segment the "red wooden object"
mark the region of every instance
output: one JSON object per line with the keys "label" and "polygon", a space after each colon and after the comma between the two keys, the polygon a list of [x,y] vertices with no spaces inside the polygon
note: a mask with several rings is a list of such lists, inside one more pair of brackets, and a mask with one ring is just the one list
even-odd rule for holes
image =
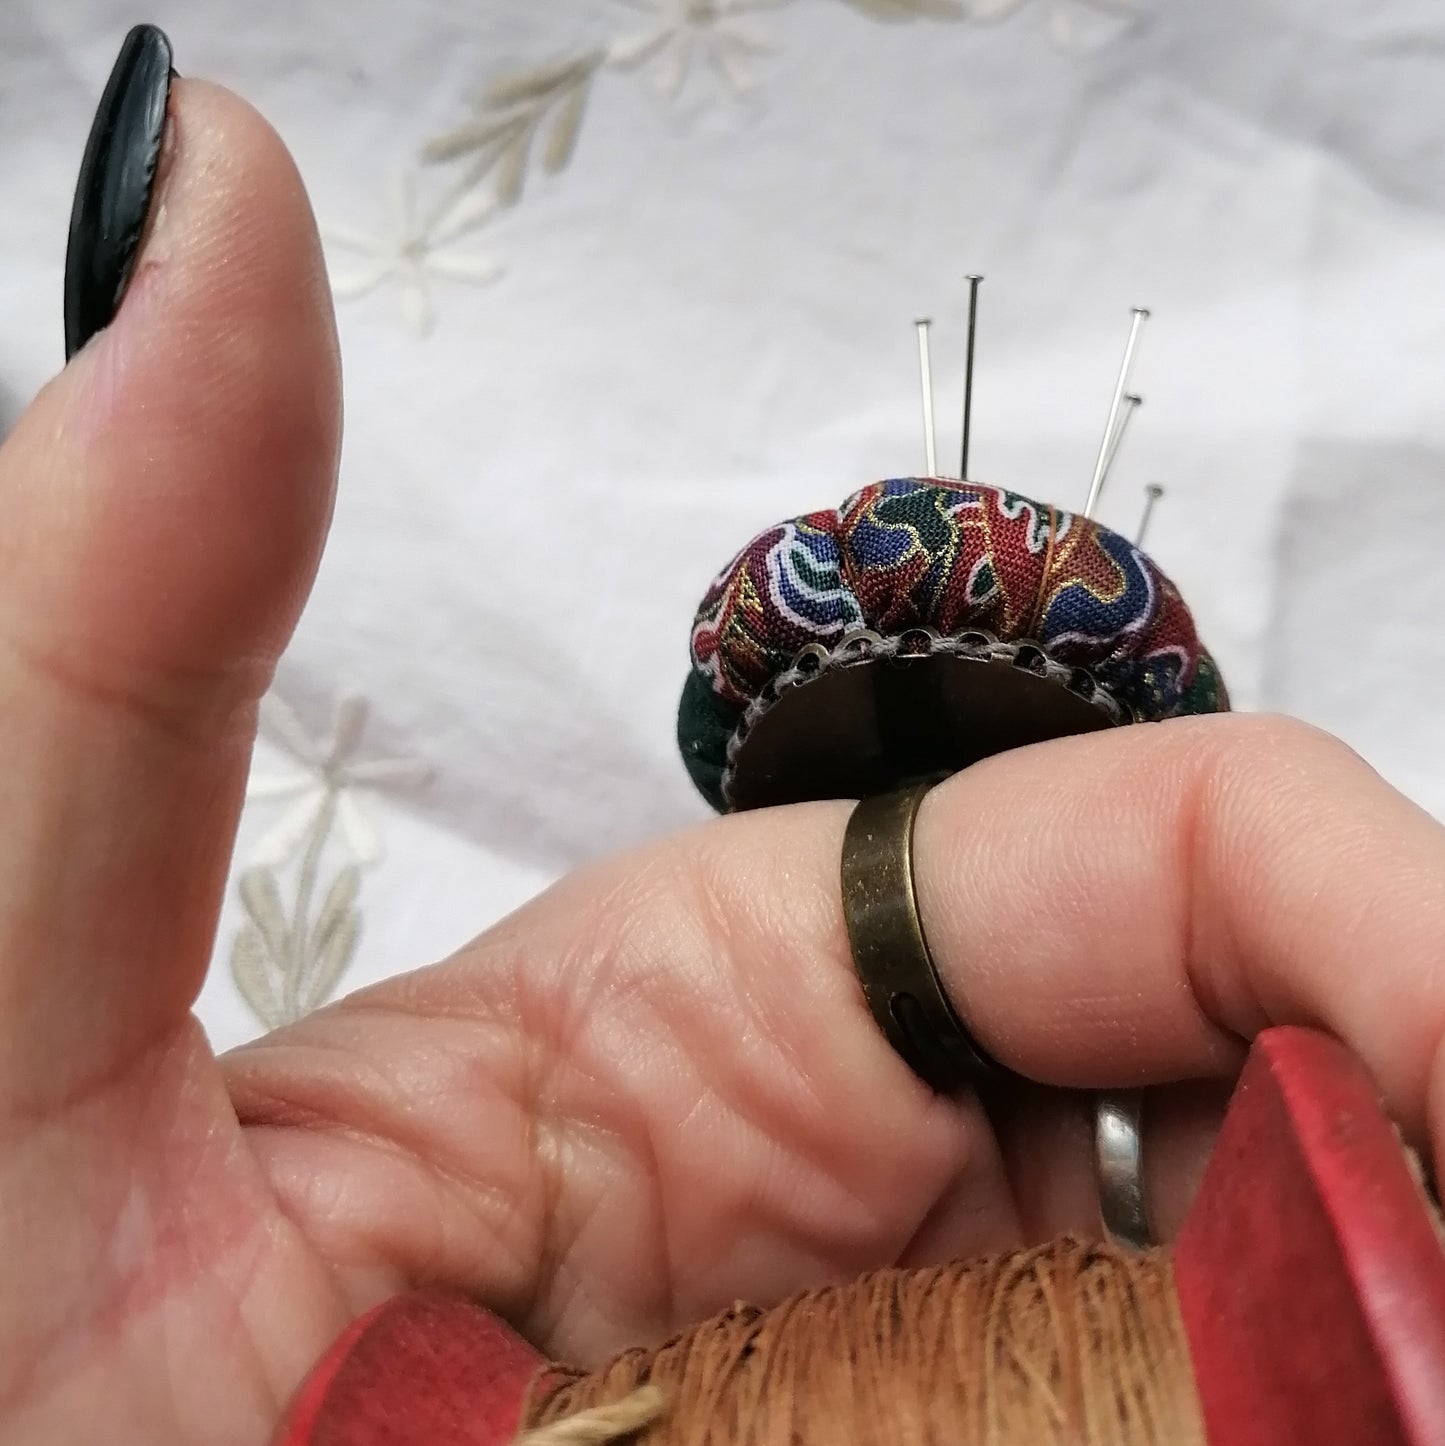
{"label": "red wooden object", "polygon": [[1211,1446],[1271,1446],[1290,1441],[1312,1446],[1424,1446],[1445,1443],[1445,1253],[1427,1205],[1368,1074],[1339,1043],[1304,1029],[1275,1029],[1259,1037],[1243,1073],[1193,1209],[1175,1249],[1176,1279]]}
{"label": "red wooden object", "polygon": [[298,1394],[275,1439],[276,1446],[506,1446],[516,1436],[527,1391],[546,1361],[493,1314],[462,1301],[421,1294],[398,1297],[357,1320],[330,1349]]}
{"label": "red wooden object", "polygon": [[[1366,1072],[1341,1045],[1303,1029],[1275,1029],[1256,1040],[1193,1210],[1175,1249],[1178,1288],[1211,1446],[1445,1446],[1445,1255],[1428,1208]],[[276,1446],[504,1446],[516,1434],[525,1394],[545,1362],[504,1324],[478,1307],[434,1297],[410,1296],[391,1301],[355,1324],[331,1349],[304,1386],[276,1439]]]}

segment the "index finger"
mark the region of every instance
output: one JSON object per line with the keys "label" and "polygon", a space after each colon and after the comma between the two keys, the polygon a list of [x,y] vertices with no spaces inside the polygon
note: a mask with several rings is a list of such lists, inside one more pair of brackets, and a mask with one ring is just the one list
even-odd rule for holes
{"label": "index finger", "polygon": [[1222,1072],[1238,1061],[1242,1042],[1267,1024],[1304,1023],[1327,1028],[1351,1046],[1376,1075],[1389,1103],[1408,1129],[1422,1130],[1441,1104],[1440,1044],[1445,1016],[1445,830],[1335,739],[1290,719],[1221,715],[1074,738],[988,759],[933,790],[918,815],[915,850],[919,906],[935,957],[962,1016],[1002,1062],[1039,1081],[1078,1087],[1109,1087]]}

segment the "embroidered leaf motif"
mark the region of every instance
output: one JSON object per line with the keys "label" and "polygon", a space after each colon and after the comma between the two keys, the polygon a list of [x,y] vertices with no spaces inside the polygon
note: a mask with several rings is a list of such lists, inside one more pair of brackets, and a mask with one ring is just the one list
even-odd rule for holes
{"label": "embroidered leaf motif", "polygon": [[476,103],[478,115],[424,145],[421,159],[432,164],[471,155],[475,158],[462,180],[462,187],[474,186],[491,176],[496,204],[505,207],[516,203],[523,195],[535,137],[550,118],[551,123],[540,163],[549,174],[563,169],[574,152],[592,79],[607,57],[599,48],[554,64],[530,68],[494,81],[481,94]]}
{"label": "embroidered leaf motif", "polygon": [[326,949],[330,937],[354,911],[354,907],[360,891],[361,871],[357,864],[347,864],[332,883],[321,906],[307,944],[307,953],[310,958],[316,958]]}
{"label": "embroidered leaf motif", "polygon": [[566,167],[574,154],[591,88],[589,78],[571,90],[558,111],[548,136],[542,159],[544,170],[550,174],[556,174]]}
{"label": "embroidered leaf motif", "polygon": [[243,872],[239,882],[239,891],[242,902],[270,957],[279,962],[287,957],[291,946],[290,931],[276,878],[269,868],[258,865]]}
{"label": "embroidered leaf motif", "polygon": [[460,124],[452,130],[427,142],[422,149],[421,157],[424,162],[433,163],[448,161],[473,152],[485,151],[517,128],[516,118],[510,115],[500,116],[481,116]]}
{"label": "embroidered leaf motif", "polygon": [[589,79],[604,57],[599,49],[549,65],[540,65],[494,80],[482,91],[478,109],[500,109],[538,100],[551,100],[559,93]]}
{"label": "embroidered leaf motif", "polygon": [[272,978],[273,963],[261,933],[253,924],[246,924],[241,927],[233,942],[230,963],[232,977],[242,998],[265,1028],[274,1028],[283,1022],[283,1013],[277,991]]}
{"label": "embroidered leaf motif", "polygon": [[[328,230],[328,241],[380,255],[381,264],[333,286],[337,298],[361,297],[390,278],[402,281],[403,311],[413,331],[425,335],[433,319],[425,273],[475,282],[491,282],[502,269],[487,257],[446,259],[433,255],[447,226],[440,220],[457,199],[482,191],[478,209],[483,219],[522,200],[534,159],[547,176],[565,170],[575,156],[592,86],[598,74],[648,71],[660,94],[675,100],[697,68],[709,65],[737,97],[757,86],[747,58],[776,52],[774,36],[753,22],[753,12],[783,8],[794,0],[625,0],[633,9],[652,12],[644,28],[615,36],[605,44],[558,60],[531,65],[493,79],[470,97],[471,116],[423,144],[419,158],[423,164],[461,163],[449,179],[440,209],[416,231],[381,251],[364,238],[358,248]],[[918,21],[991,23],[1007,19],[1031,4],[1033,0],[841,0],[857,14],[876,24],[905,24]],[[1106,17],[1127,14],[1138,0],[1048,0],[1056,42],[1071,46],[1076,28],[1074,11]]]}
{"label": "embroidered leaf motif", "polygon": [[358,910],[352,909],[341,914],[326,935],[324,943],[310,961],[312,973],[307,987],[300,1001],[301,1009],[304,1014],[327,1003],[352,960],[360,936],[360,916]]}
{"label": "embroidered leaf motif", "polygon": [[961,0],[842,0],[848,5],[872,19],[886,23],[904,23],[920,19],[947,20],[963,18],[966,12]]}
{"label": "embroidered leaf motif", "polygon": [[534,132],[534,127],[530,125],[523,130],[503,149],[496,171],[494,183],[497,203],[503,207],[510,207],[519,201],[524,191]]}

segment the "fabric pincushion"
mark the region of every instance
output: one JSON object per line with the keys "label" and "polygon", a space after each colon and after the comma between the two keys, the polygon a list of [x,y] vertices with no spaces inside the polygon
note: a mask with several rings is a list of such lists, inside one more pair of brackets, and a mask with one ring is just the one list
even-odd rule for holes
{"label": "fabric pincushion", "polygon": [[1124,721],[1149,721],[1228,710],[1228,697],[1214,660],[1202,645],[1180,593],[1149,557],[1124,537],[1083,517],[987,484],[904,478],[871,483],[835,510],[814,512],[772,527],[753,540],[712,583],[697,612],[691,635],[692,666],[679,707],[678,739],[685,765],[701,793],[721,812],[734,806],[726,774],[749,722],[805,650],[834,649],[851,638],[897,640],[926,629],[946,640],[981,635],[1005,645],[1032,644],[1047,663],[1114,701]]}

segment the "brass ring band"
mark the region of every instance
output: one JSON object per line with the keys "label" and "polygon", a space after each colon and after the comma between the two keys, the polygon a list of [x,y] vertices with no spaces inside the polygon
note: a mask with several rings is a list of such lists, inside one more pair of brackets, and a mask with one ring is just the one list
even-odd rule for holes
{"label": "brass ring band", "polygon": [[973,1038],[949,1000],[929,950],[920,920],[914,882],[912,847],[914,824],[921,800],[933,785],[931,781],[861,801],[850,816],[842,849],[841,872],[844,914],[854,965],[873,1016],[893,1047],[921,1079],[941,1093],[1003,1073]]}

